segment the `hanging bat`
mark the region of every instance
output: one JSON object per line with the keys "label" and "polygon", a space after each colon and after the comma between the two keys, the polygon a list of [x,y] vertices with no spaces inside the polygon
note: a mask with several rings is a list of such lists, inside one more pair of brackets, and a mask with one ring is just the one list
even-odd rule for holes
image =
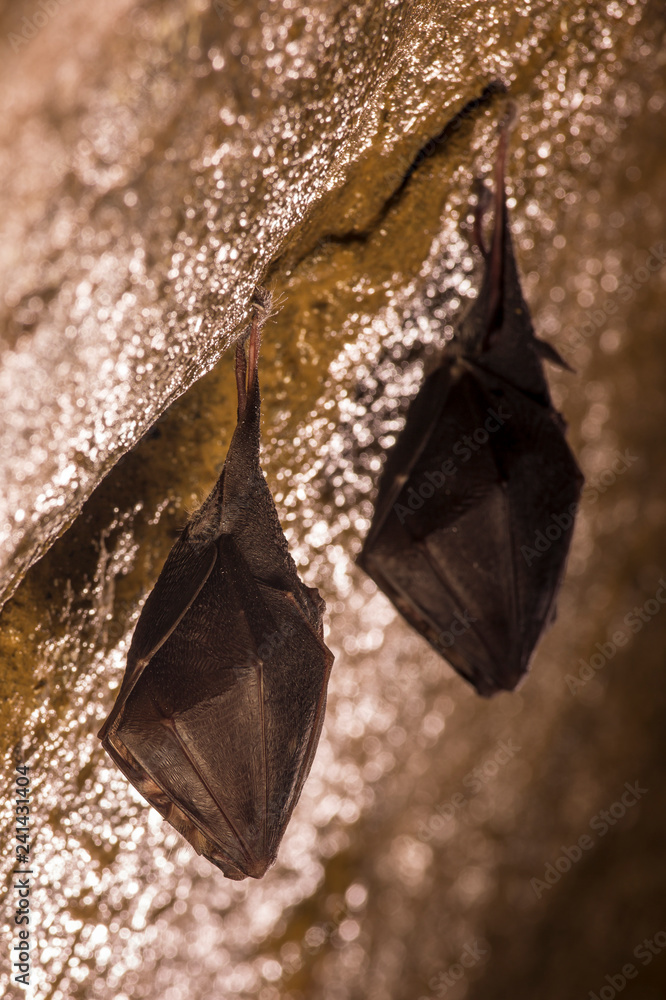
{"label": "hanging bat", "polygon": [[510,122],[501,129],[495,170],[494,221],[490,248],[485,248],[482,232],[484,205],[480,195],[475,217],[475,240],[484,258],[485,270],[479,294],[444,353],[440,364],[426,379],[408,411],[405,427],[388,455],[379,486],[372,525],[357,561],[407,620],[481,695],[489,696],[499,690],[513,690],[525,672],[541,635],[554,618],[554,603],[563,575],[583,478],[564,437],[565,423],[552,404],[541,358],[568,367],[553,348],[536,338],[520,285],[507,214],[504,180]]}
{"label": "hanging bat", "polygon": [[198,511],[193,514],[170,553],[141,614],[129,650],[126,670],[115,706],[99,732],[104,748],[135,787],[187,841],[231,879],[261,878],[276,858],[278,847],[311,766],[324,719],[327,685],[333,658],[323,641],[324,603],[317,590],[306,587],[299,578],[278,519],[274,503],[260,467],[260,399],[258,373],[260,330],[270,307],[270,294],[257,288],[247,358],[242,342],[236,352],[238,421],[219,481]]}

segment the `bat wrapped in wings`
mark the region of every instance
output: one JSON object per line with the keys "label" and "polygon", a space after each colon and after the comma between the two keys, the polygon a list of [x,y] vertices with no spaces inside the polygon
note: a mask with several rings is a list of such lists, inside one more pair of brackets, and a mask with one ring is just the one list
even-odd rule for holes
{"label": "bat wrapped in wings", "polygon": [[261,878],[275,858],[281,839],[312,763],[324,717],[327,685],[333,658],[323,641],[323,599],[300,581],[260,466],[260,401],[258,371],[260,327],[271,303],[267,291],[256,290],[247,361],[244,343],[236,348],[238,420],[222,473],[212,492],[190,520],[173,547],[140,616],[128,654],[127,667],[115,705],[99,734],[105,749],[136,788],[191,845],[232,879]]}
{"label": "bat wrapped in wings", "polygon": [[583,478],[565,439],[565,423],[553,407],[541,358],[566,366],[553,348],[536,338],[520,285],[507,214],[504,180],[510,124],[506,122],[501,130],[495,171],[494,222],[490,247],[486,250],[482,234],[483,202],[479,197],[474,236],[484,258],[485,270],[479,295],[444,351],[441,363],[426,379],[408,411],[405,427],[386,459],[370,529],[358,562],[407,620],[482,696],[514,688],[526,671],[540,637],[554,616],[554,603],[563,575]]}

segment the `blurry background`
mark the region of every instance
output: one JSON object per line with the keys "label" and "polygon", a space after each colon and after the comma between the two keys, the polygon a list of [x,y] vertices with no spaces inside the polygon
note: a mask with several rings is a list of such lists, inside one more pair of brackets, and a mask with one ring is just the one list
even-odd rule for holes
{"label": "blurry background", "polygon": [[[666,983],[666,901],[663,665],[666,483],[663,327],[666,253],[664,9],[659,0],[571,2],[266,2],[95,3],[28,0],[1,7],[3,93],[0,210],[0,563],[5,604],[0,617],[0,728],[7,788],[13,788],[15,754],[29,763],[32,787],[34,998],[168,999],[467,998],[662,997]],[[282,305],[265,334],[262,356],[264,468],[301,573],[328,601],[329,644],[336,654],[326,725],[317,758],[273,869],[261,882],[232,883],[193,854],[111,765],[94,735],[113,703],[137,612],[190,508],[210,489],[221,467],[235,419],[231,344],[244,328],[252,287],[263,277]],[[428,361],[476,285],[480,261],[470,250],[468,198],[473,178],[491,171],[503,97],[468,105],[499,77],[519,103],[509,174],[514,239],[535,324],[577,371],[548,373],[587,481],[558,615],[520,692],[483,702],[403,622],[352,562],[369,523],[378,471]],[[8,978],[15,894],[8,888],[2,911],[6,932],[0,979],[6,997],[21,995]],[[9,880],[14,846],[13,800],[2,812],[2,848]],[[637,974],[622,986],[622,968],[630,962]]]}

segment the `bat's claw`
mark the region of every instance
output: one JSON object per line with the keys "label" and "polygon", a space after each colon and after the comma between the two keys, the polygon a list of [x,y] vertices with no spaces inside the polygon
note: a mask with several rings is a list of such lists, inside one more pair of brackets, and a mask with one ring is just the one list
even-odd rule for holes
{"label": "bat's claw", "polygon": [[492,203],[492,194],[481,178],[476,178],[473,183],[473,192],[476,196],[476,204],[474,208],[473,239],[474,245],[478,247],[483,257],[487,259],[488,253],[488,249],[485,244],[483,233],[483,221],[486,214]]}
{"label": "bat's claw", "polygon": [[[252,313],[250,326],[241,337],[237,344],[236,351],[236,377],[238,400],[238,412],[239,420],[243,419],[246,411],[248,398],[256,384],[258,377],[258,362],[260,343],[260,332],[262,327],[271,313],[272,296],[271,291],[258,284],[254,290],[252,298]],[[246,359],[245,346],[248,342],[248,355]]]}
{"label": "bat's claw", "polygon": [[261,285],[256,285],[252,297],[252,304],[258,316],[260,325],[263,325],[266,319],[270,315],[272,303],[272,294],[270,290]]}
{"label": "bat's claw", "polygon": [[506,103],[504,116],[500,124],[500,130],[502,134],[507,134],[511,132],[515,126],[518,116],[518,107],[517,102],[513,99],[508,99]]}

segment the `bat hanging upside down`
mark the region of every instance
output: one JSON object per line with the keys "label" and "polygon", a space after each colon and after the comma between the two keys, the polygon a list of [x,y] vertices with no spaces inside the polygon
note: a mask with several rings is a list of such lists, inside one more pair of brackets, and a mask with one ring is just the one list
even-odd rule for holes
{"label": "bat hanging upside down", "polygon": [[262,289],[256,290],[247,361],[243,342],[235,352],[239,419],[220,478],[203,505],[191,518],[170,553],[139,618],[129,651],[126,670],[116,702],[99,735],[106,750],[129,780],[181,835],[230,879],[261,878],[276,858],[278,847],[311,766],[322,727],[328,680],[333,658],[323,641],[323,602],[317,590],[306,587],[299,578],[278,519],[274,503],[260,467],[260,401],[258,371],[260,328],[270,307],[270,296]]}
{"label": "bat hanging upside down", "polygon": [[358,562],[413,627],[483,696],[514,688],[525,673],[541,635],[554,618],[555,599],[564,574],[583,478],[565,438],[565,423],[552,404],[541,358],[568,367],[551,346],[536,338],[520,285],[507,214],[504,180],[510,124],[507,120],[501,129],[495,170],[494,229],[488,250],[482,236],[483,198],[476,209],[475,238],[486,266],[479,295],[444,351],[441,363],[426,379],[408,411],[404,429],[387,457],[379,487],[373,520]]}

